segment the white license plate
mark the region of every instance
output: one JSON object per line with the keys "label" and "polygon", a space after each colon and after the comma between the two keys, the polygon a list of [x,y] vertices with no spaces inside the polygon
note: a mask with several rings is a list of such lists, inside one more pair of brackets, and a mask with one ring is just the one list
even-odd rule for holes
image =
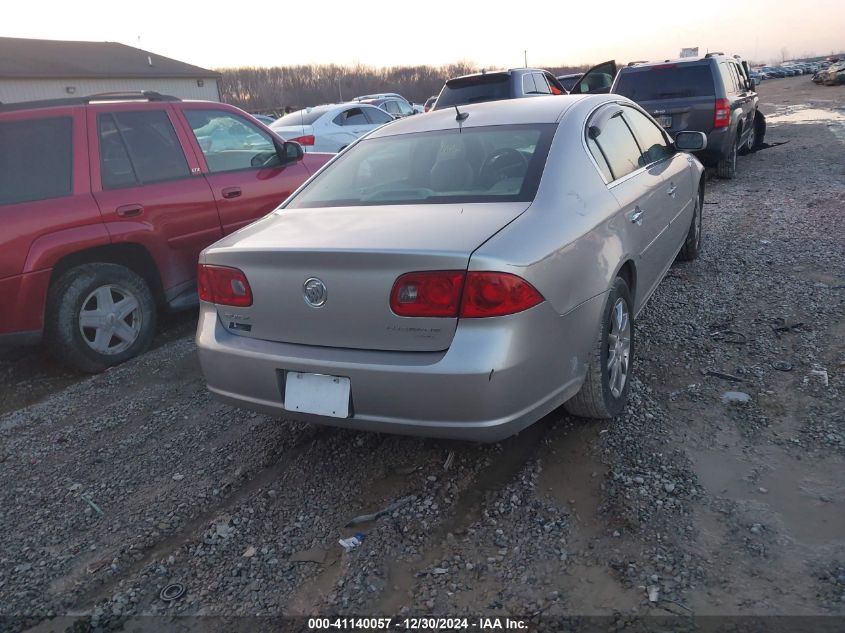
{"label": "white license plate", "polygon": [[655,116],[656,120],[662,127],[667,128],[672,128],[672,116]]}
{"label": "white license plate", "polygon": [[319,374],[295,372],[290,371],[286,373],[284,406],[286,410],[325,416],[344,418],[349,417],[349,406],[351,385],[349,377],[341,377]]}

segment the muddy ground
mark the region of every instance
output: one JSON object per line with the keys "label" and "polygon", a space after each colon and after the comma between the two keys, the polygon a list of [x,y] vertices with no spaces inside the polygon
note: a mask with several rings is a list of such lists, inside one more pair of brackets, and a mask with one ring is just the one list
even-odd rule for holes
{"label": "muddy ground", "polygon": [[[801,77],[763,82],[760,108],[770,117],[766,149],[740,159],[735,181],[708,180],[704,211],[704,251],[697,262],[675,265],[637,322],[636,376],[626,416],[614,422],[588,422],[557,411],[518,436],[493,446],[358,433],[279,421],[216,403],[205,390],[192,339],[195,314],[167,316],[151,352],[99,376],[68,373],[37,348],[3,351],[0,360],[0,609],[2,629],[64,630],[63,615],[88,616],[78,627],[123,628],[127,617],[142,614],[245,615],[509,615],[531,618],[539,627],[550,616],[606,615],[617,630],[645,615],[845,615],[845,215],[845,87],[820,87]],[[346,554],[337,541],[358,532],[367,535],[360,547]],[[350,520],[398,502],[392,513],[348,527]],[[159,594],[170,583],[182,584],[185,594],[167,603]],[[729,390],[748,395],[747,402],[725,402]]]}

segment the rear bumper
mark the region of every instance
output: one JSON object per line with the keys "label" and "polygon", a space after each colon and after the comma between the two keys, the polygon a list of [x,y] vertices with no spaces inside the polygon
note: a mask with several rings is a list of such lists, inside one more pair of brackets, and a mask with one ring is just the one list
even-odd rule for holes
{"label": "rear bumper", "polygon": [[[197,334],[198,355],[211,393],[230,404],[280,417],[361,430],[489,442],[512,436],[559,406],[577,392],[584,377],[585,362],[595,337],[605,296],[599,295],[561,317],[546,302],[520,314],[497,318],[460,321],[450,348],[443,352],[391,352],[330,348],[263,341],[232,335],[219,323],[214,305],[202,303]],[[351,416],[343,419],[288,412],[284,407],[283,385],[286,371],[308,372],[349,377],[351,384]]]}

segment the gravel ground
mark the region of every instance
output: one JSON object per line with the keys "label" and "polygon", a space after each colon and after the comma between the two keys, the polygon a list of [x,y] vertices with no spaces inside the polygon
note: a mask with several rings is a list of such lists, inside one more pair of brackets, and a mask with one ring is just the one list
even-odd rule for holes
{"label": "gravel ground", "polygon": [[[84,627],[122,628],[128,616],[147,614],[247,615],[312,614],[513,614],[521,617],[607,615],[619,630],[631,617],[649,615],[845,615],[845,406],[845,239],[841,228],[845,189],[845,87],[824,88],[795,77],[761,85],[762,110],[771,118],[766,139],[773,146],[741,159],[735,181],[708,181],[704,211],[705,247],[698,262],[676,264],[638,320],[636,377],[626,415],[613,423],[584,422],[557,411],[521,434],[496,446],[367,434],[283,422],[215,403],[205,390],[191,338],[192,315],[171,318],[157,340],[157,347],[138,359],[93,378],[67,373],[33,349],[0,356],[0,534],[0,604],[1,626],[50,628],[50,617],[69,614],[90,616]],[[185,595],[169,603],[158,596],[170,582],[185,585]],[[362,545],[347,554],[337,539],[364,533]],[[392,506],[387,515],[348,525],[353,518]]]}

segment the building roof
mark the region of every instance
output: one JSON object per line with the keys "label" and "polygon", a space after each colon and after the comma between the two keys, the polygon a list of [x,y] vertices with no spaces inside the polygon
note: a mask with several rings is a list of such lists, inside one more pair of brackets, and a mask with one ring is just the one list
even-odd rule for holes
{"label": "building roof", "polygon": [[0,37],[0,78],[32,79],[37,78],[219,78],[221,74],[117,42],[96,42],[43,40]]}

